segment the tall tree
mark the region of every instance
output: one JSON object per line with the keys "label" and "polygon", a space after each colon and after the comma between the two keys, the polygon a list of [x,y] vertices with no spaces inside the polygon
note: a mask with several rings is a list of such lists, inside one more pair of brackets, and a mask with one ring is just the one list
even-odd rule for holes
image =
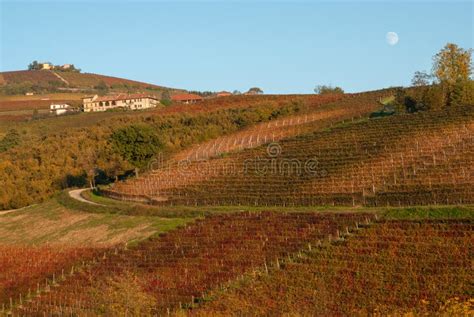
{"label": "tall tree", "polygon": [[101,80],[94,88],[97,90],[99,95],[105,95],[109,92],[109,88],[105,82],[106,81]]}
{"label": "tall tree", "polygon": [[39,65],[38,61],[34,60],[36,61],[34,61],[28,65],[28,70],[38,70],[40,69],[40,65]]}
{"label": "tall tree", "polygon": [[445,83],[449,85],[453,85],[460,81],[467,81],[470,77],[472,73],[472,62],[471,57],[472,53],[472,49],[463,49],[452,43],[448,43],[442,50],[433,57],[434,64],[433,65],[433,73],[439,81],[441,83]]}

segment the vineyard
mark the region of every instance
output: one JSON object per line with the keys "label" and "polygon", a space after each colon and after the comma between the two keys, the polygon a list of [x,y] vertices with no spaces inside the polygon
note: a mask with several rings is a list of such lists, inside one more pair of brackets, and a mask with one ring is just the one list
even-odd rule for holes
{"label": "vineyard", "polygon": [[366,229],[360,230],[345,241],[330,246],[315,248],[266,275],[261,275],[254,279],[245,279],[226,291],[217,291],[211,296],[213,300],[196,311],[193,315],[203,316],[216,315],[245,315],[259,316],[278,315],[325,316],[410,315],[432,315],[437,312],[447,316],[469,316],[474,310],[472,279],[474,224],[471,220],[425,220],[423,221],[383,221]]}
{"label": "vineyard", "polygon": [[109,87],[122,86],[131,88],[148,89],[146,88],[161,89],[165,89],[165,87],[155,85],[136,81],[125,79],[115,77],[89,73],[65,72],[59,72],[60,76],[64,78],[68,82],[70,86],[75,87],[89,88],[93,88],[103,82]]}
{"label": "vineyard", "polygon": [[[226,169],[228,167],[235,168],[240,163],[235,163],[248,153],[252,156],[252,151],[240,153],[229,157],[227,153],[249,149],[312,131],[330,127],[338,122],[358,120],[376,109],[379,105],[379,99],[388,93],[385,90],[375,92],[341,96],[308,96],[289,99],[293,96],[278,97],[268,96],[263,100],[259,98],[246,99],[248,107],[255,106],[250,101],[255,100],[255,105],[259,102],[278,102],[283,104],[290,101],[296,104],[303,102],[306,106],[304,111],[300,114],[255,125],[244,130],[193,146],[173,156],[171,161],[163,168],[155,168],[149,173],[138,179],[132,179],[126,182],[116,183],[111,190],[104,190],[105,194],[111,197],[128,200],[147,201],[153,202],[162,201],[162,197],[166,197],[167,191],[178,187],[193,184],[217,176],[220,168]],[[207,160],[211,158],[215,158],[225,154],[229,158],[222,160]],[[239,95],[228,99],[242,100]],[[214,106],[215,100],[208,102]],[[235,102],[231,100],[227,107]]]}
{"label": "vineyard", "polygon": [[[113,198],[144,201],[156,204],[191,205],[248,205],[281,206],[303,205],[394,206],[436,204],[460,204],[473,203],[474,185],[473,181],[474,139],[473,110],[469,107],[447,112],[430,112],[350,122],[321,131],[323,126],[344,118],[336,111],[333,117],[330,111],[318,119],[317,113],[309,120],[299,117],[280,121],[283,127],[280,131],[275,122],[256,127],[246,137],[245,132],[209,143],[202,148],[198,147],[184,153],[177,164],[156,169],[150,174],[115,185],[104,193]],[[243,151],[221,158],[207,160],[202,158],[215,156],[225,151],[257,146],[263,143],[271,144]],[[303,132],[300,136],[279,140]],[[349,104],[351,100],[345,99],[340,104]],[[299,120],[300,124],[289,124],[294,120]]]}
{"label": "vineyard", "polygon": [[61,82],[51,71],[11,71],[7,72],[2,72],[1,74],[3,77],[3,84],[18,84],[27,83],[39,85],[44,85],[50,83],[55,83],[61,86]]}
{"label": "vineyard", "polygon": [[[24,297],[20,304],[17,299],[11,307],[6,307],[4,312],[12,312],[16,315],[43,315],[86,314],[93,315],[99,313],[116,315],[135,306],[137,300],[141,303],[136,315],[157,314],[165,314],[180,308],[192,307],[200,302],[208,291],[226,285],[245,274],[258,275],[279,267],[301,255],[301,251],[340,241],[358,227],[366,226],[374,219],[374,215],[367,213],[311,213],[241,212],[238,213],[215,215],[154,238],[150,238],[134,247],[124,248],[113,248],[102,255],[75,267],[74,272],[65,276],[57,285],[51,285],[51,279],[45,289],[41,288],[34,296]],[[131,297],[117,298],[115,294],[132,288],[134,293]],[[146,299],[146,303],[140,302]]]}
{"label": "vineyard", "polygon": [[[217,157],[222,154],[255,147],[298,135],[315,128],[316,124],[322,127],[329,125],[334,122],[346,120],[368,113],[374,109],[375,102],[367,104],[365,109],[361,108],[350,108],[336,107],[331,103],[322,98],[316,105],[312,102],[309,111],[305,111],[305,114],[285,117],[282,119],[276,119],[266,123],[257,124],[241,131],[228,135],[203,143],[197,144],[189,149],[180,152],[172,158],[172,162],[176,163],[184,160],[189,161],[199,161]],[[338,97],[334,95],[334,100]]]}
{"label": "vineyard", "polygon": [[[91,89],[103,82],[110,87],[117,87],[121,86],[130,88],[141,89],[167,89],[166,87],[120,78],[88,73],[66,72],[56,72],[67,82],[69,87],[74,88]],[[26,83],[34,85],[45,86],[50,85],[63,86],[66,84],[61,79],[54,74],[54,71],[42,70],[26,70],[24,71],[15,71],[3,72],[1,73],[3,80],[1,84],[3,85],[14,84],[24,84]]]}
{"label": "vineyard", "polygon": [[100,253],[100,249],[94,248],[51,247],[47,246],[34,247],[32,246],[4,246],[0,245],[0,305],[7,306],[12,298],[19,301],[19,294],[26,295],[22,299],[27,299],[37,293],[48,282],[48,278],[51,278],[51,283],[55,284],[64,278],[65,272],[70,273],[74,265],[86,260],[91,259]]}

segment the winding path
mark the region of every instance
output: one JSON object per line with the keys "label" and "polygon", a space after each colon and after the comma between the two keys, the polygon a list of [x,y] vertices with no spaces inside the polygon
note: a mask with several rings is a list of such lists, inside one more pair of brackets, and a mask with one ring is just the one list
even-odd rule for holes
{"label": "winding path", "polygon": [[0,216],[12,213],[18,211],[31,207],[36,205],[38,204],[35,204],[27,206],[20,208],[16,209],[6,210],[0,211]]}
{"label": "winding path", "polygon": [[[91,201],[87,200],[81,196],[81,193],[87,190],[89,190],[89,188],[84,188],[82,189],[77,189],[69,191],[69,196],[72,198],[81,202],[86,203],[93,205],[100,206],[104,206],[106,205],[96,203]],[[0,216],[6,215],[11,213],[25,209],[37,205],[35,204],[24,207],[16,209],[6,210],[0,211]]]}
{"label": "winding path", "polygon": [[92,205],[103,206],[105,205],[100,204],[87,200],[81,196],[82,192],[89,190],[89,188],[85,188],[81,189],[77,189],[69,191],[69,196],[72,198],[81,202],[90,204]]}

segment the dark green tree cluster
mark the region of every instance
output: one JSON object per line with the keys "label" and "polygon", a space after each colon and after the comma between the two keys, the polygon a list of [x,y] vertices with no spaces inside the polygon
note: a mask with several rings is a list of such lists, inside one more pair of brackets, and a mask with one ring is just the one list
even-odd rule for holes
{"label": "dark green tree cluster", "polygon": [[160,151],[163,149],[163,144],[153,129],[149,126],[142,124],[138,124],[132,125],[117,130],[111,135],[111,139],[113,146],[117,153],[134,166],[138,168],[142,168],[146,166],[149,161]]}
{"label": "dark green tree cluster", "polygon": [[314,88],[314,92],[317,94],[323,95],[324,94],[340,94],[344,93],[344,90],[340,87],[334,87],[330,85],[319,85]]}
{"label": "dark green tree cluster", "polygon": [[264,93],[262,89],[258,87],[254,87],[250,88],[247,92],[247,94],[262,94]]}
{"label": "dark green tree cluster", "polygon": [[28,65],[28,70],[40,70],[41,68],[41,64],[37,61],[36,60],[32,62]]}
{"label": "dark green tree cluster", "polygon": [[11,129],[0,141],[0,152],[4,152],[20,144],[20,136],[18,132],[14,129]]}

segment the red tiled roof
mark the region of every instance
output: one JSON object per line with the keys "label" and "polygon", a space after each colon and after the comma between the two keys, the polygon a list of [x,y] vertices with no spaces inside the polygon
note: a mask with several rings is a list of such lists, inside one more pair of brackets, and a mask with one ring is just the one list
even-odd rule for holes
{"label": "red tiled roof", "polygon": [[158,100],[156,97],[145,94],[126,94],[122,93],[117,95],[111,96],[101,96],[94,100],[94,102],[109,101],[115,101],[122,100],[135,99],[148,98]]}
{"label": "red tiled roof", "polygon": [[184,94],[180,94],[174,95],[170,98],[175,101],[179,101],[196,100],[203,100],[203,97],[200,96],[195,94],[183,93]]}

